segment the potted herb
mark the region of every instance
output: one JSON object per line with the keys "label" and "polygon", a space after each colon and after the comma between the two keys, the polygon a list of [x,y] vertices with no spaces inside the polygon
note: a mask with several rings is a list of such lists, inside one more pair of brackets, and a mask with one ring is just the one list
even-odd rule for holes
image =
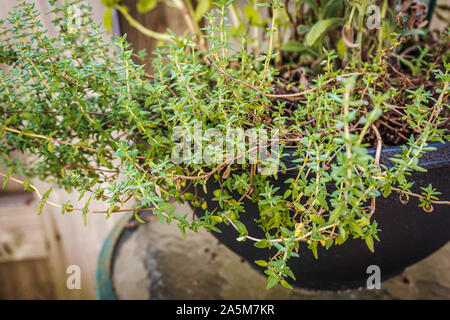
{"label": "potted herb", "polygon": [[[89,7],[81,2],[50,2],[58,34],[52,38],[43,28],[33,4],[21,3],[1,28],[0,61],[8,67],[0,72],[1,134],[1,160],[10,170],[2,175],[37,193],[42,205],[59,206],[62,213],[79,213],[88,221],[90,199],[102,199],[110,205],[105,217],[125,211],[121,206],[132,198],[140,203],[132,211],[140,222],[139,212],[150,208],[162,223],[176,223],[180,231],[206,229],[247,259],[252,261],[268,275],[267,287],[296,285],[320,289],[354,288],[365,284],[367,266],[377,264],[385,279],[436,250],[448,241],[449,169],[449,30],[435,33],[427,30],[427,6],[413,1],[396,8],[393,1],[380,1],[378,8],[367,1],[253,1],[241,9],[231,1],[219,0],[209,12],[210,2],[200,1],[197,9],[182,1],[172,3],[182,10],[191,31],[181,37],[153,34],[130,16],[119,1],[106,1],[110,8],[116,8],[140,30],[163,41],[149,60],[156,72],[148,76],[132,57],[145,58],[143,53],[135,54],[123,35],[110,43],[102,40],[101,26],[90,19]],[[70,203],[58,204],[49,200],[51,190],[40,192],[28,181],[9,177],[13,174],[44,179],[86,197],[85,206],[77,208]],[[175,215],[175,204],[188,201],[194,209],[195,217]],[[12,150],[32,155],[27,165],[13,158]],[[204,28],[198,25],[204,12]]]}

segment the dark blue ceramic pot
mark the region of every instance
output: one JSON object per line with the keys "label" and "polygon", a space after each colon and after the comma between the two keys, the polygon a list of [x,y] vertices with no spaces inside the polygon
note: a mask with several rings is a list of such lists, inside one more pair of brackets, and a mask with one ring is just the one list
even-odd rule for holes
{"label": "dark blue ceramic pot", "polygon": [[[333,246],[327,250],[319,245],[317,261],[310,250],[306,248],[306,244],[301,244],[299,252],[301,258],[290,258],[289,265],[297,279],[294,285],[308,289],[327,290],[341,290],[365,287],[369,275],[367,271],[368,266],[375,265],[380,267],[382,281],[400,273],[407,267],[425,258],[440,248],[450,240],[450,206],[435,205],[432,213],[425,212],[418,206],[419,202],[413,196],[405,206],[399,201],[397,192],[392,192],[390,196],[377,198],[376,210],[374,217],[382,230],[379,234],[380,242],[375,241],[375,253],[370,252],[362,239],[350,239],[340,246]],[[412,191],[420,193],[420,187],[425,187],[431,184],[441,193],[440,199],[450,200],[450,142],[444,144],[434,144],[437,150],[429,152],[422,156],[419,165],[427,169],[427,172],[414,172],[408,181],[415,181]],[[260,268],[252,261],[270,258],[274,253],[267,249],[257,249],[251,241],[237,242],[238,233],[231,227],[220,224],[221,233],[213,233],[223,244],[247,260],[256,268]],[[246,226],[250,235],[262,238],[266,238],[254,221],[259,217],[258,205],[245,198],[244,203],[246,213],[241,215],[241,220]],[[399,146],[383,148],[380,162],[388,166],[393,165],[389,159],[402,150]],[[213,199],[212,190],[220,189],[219,185],[211,179],[207,184],[208,195],[203,194],[208,204],[210,211],[218,205]],[[282,195],[287,186],[284,181],[297,173],[290,172],[282,175],[272,183],[279,187]],[[296,166],[293,162],[286,167]],[[197,214],[201,216],[202,212],[197,209]],[[240,198],[237,192],[233,197]]]}

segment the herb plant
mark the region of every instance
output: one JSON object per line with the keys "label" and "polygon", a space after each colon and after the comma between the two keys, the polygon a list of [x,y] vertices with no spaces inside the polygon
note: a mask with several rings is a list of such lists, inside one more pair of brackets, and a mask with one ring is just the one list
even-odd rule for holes
{"label": "herb plant", "polygon": [[[51,1],[51,14],[58,33],[53,37],[44,29],[33,3],[22,2],[1,25],[0,61],[3,67],[0,73],[0,158],[10,171],[1,175],[39,194],[42,209],[45,204],[61,207],[61,213],[79,212],[85,219],[92,213],[111,214],[128,211],[121,207],[131,199],[139,200],[132,212],[140,222],[140,210],[150,208],[162,223],[176,223],[183,235],[186,229],[216,231],[222,222],[237,229],[237,241],[253,241],[257,248],[275,247],[277,253],[268,261],[258,259],[257,264],[266,268],[269,288],[278,283],[289,288],[288,278],[295,278],[286,261],[298,255],[299,242],[306,242],[317,259],[317,246],[339,245],[351,238],[363,239],[370,250],[374,251],[374,240],[379,241],[376,219],[376,199],[396,192],[403,203],[411,197],[418,198],[424,211],[433,212],[433,205],[450,203],[438,198],[439,192],[430,185],[419,194],[411,191],[412,183],[407,179],[413,171],[424,171],[418,164],[421,156],[431,149],[429,142],[449,141],[448,115],[450,29],[437,35],[426,29],[425,15],[411,15],[412,11],[395,9],[391,0],[380,1],[379,29],[367,29],[369,1],[281,1],[275,0],[265,3],[253,1],[242,9],[229,0],[218,0],[209,12],[210,2],[199,10],[187,9],[187,19],[195,28],[180,38],[172,34],[156,35],[163,42],[150,57],[134,53],[125,36],[104,42],[101,26],[92,21],[89,6],[81,1]],[[211,161],[202,161],[189,152],[176,162],[172,156],[182,142],[191,147],[196,126],[202,131],[236,129],[276,130],[279,138],[279,169],[269,176],[263,172],[264,162],[237,161],[250,159],[251,144],[246,139],[244,151],[230,158],[224,147],[212,148],[214,138],[203,135],[197,146],[209,152]],[[85,199],[83,208],[76,208],[70,203],[58,204],[49,200],[50,190],[42,194],[30,181],[13,178],[11,174],[42,179],[78,193]],[[246,198],[258,204],[261,212],[257,223],[267,237],[256,239],[239,219],[246,214],[241,202]],[[391,160],[396,164],[389,168],[379,163],[382,147],[401,144],[403,153]],[[192,218],[175,214],[175,204],[186,202],[206,214]],[[279,174],[295,169],[298,174],[283,182],[290,187],[283,194],[272,184]],[[89,210],[91,199],[103,199],[109,206],[105,212]],[[201,193],[212,193],[219,209],[209,209]],[[147,75],[137,60],[152,63],[155,73]],[[26,164],[15,158],[14,151],[27,154],[30,160]],[[103,1],[112,8],[127,12],[118,1]],[[219,181],[221,189],[207,190],[207,180]],[[295,168],[287,168],[283,158],[294,156]],[[157,1],[139,1],[143,9],[151,7]],[[82,14],[76,18],[72,16],[74,5]],[[139,24],[134,24],[141,31],[155,37]],[[174,140],[174,134],[181,131],[186,134]],[[431,41],[422,41],[429,36],[436,37]],[[183,7],[189,3],[173,1]],[[368,152],[369,147],[376,150],[374,155]],[[239,199],[230,195],[237,190]]]}

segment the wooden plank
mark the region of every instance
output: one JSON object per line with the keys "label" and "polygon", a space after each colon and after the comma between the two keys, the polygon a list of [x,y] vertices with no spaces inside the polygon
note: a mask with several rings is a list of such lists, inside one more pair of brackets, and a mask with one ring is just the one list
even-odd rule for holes
{"label": "wooden plank", "polygon": [[[180,10],[168,6],[162,2],[158,2],[156,8],[151,11],[144,14],[140,13],[137,9],[135,0],[122,0],[121,2],[129,8],[130,15],[140,23],[146,27],[156,32],[165,33],[169,29],[178,35],[183,35],[187,28],[181,14]],[[132,44],[133,48],[136,52],[145,48],[149,58],[146,62],[145,69],[148,73],[152,73],[153,69],[150,62],[152,51],[156,48],[158,41],[142,34],[132,27],[129,24],[123,17],[120,17],[120,24],[121,34],[127,34],[127,41]],[[135,62],[141,64],[140,61],[135,60]]]}
{"label": "wooden plank", "polygon": [[[48,253],[46,239],[43,230],[43,221],[37,215],[37,202],[27,205],[21,205],[14,207],[9,198],[9,206],[0,206],[0,263],[16,261],[20,261],[34,259],[40,259],[48,257]],[[0,194],[0,199],[4,197]],[[14,201],[20,201],[18,198]]]}
{"label": "wooden plank", "polygon": [[[114,217],[107,222],[104,215],[88,218],[88,227],[84,227],[81,217],[77,214],[61,215],[59,209],[46,205],[41,216],[36,216],[37,210],[32,210],[32,215],[24,215],[24,210],[9,206],[5,205],[0,214],[0,233],[8,247],[11,243],[15,244],[24,242],[28,245],[21,245],[21,252],[14,246],[14,255],[3,253],[5,261],[14,261],[23,259],[42,258],[44,249],[48,258],[48,269],[44,273],[49,275],[48,281],[52,283],[54,296],[59,299],[92,299],[95,295],[94,275],[99,251],[109,229],[114,223]],[[81,290],[68,290],[66,286],[67,275],[66,270],[69,265],[80,265],[82,283]],[[64,190],[59,190],[53,186],[54,190],[50,198],[60,204],[64,203],[68,200],[77,203],[78,194],[67,194]],[[102,20],[104,8],[101,2],[91,0],[90,4],[93,8],[94,21],[98,22]],[[5,0],[0,14],[0,18],[5,18],[10,10],[17,4],[15,0]],[[50,35],[55,34],[55,29],[51,22],[52,16],[41,14],[43,27],[48,29]],[[22,277],[12,277],[9,287],[12,293],[9,297],[20,296],[14,288],[14,280],[19,287]],[[3,272],[0,276],[0,287],[4,288],[5,280],[14,269],[4,267]],[[49,7],[47,1],[36,1],[36,7],[41,13],[48,12]],[[19,184],[9,183],[8,190],[23,190],[23,186]],[[37,187],[45,192],[49,188],[48,184],[34,181]],[[105,209],[106,205],[102,203],[92,204],[92,209]],[[37,235],[39,227],[43,237]],[[7,252],[11,252],[10,248],[3,248]],[[109,38],[112,34],[106,34],[105,39]],[[8,172],[3,167],[2,172]]]}
{"label": "wooden plank", "polygon": [[55,293],[52,280],[52,276],[49,270],[49,263],[47,259],[41,259],[41,260],[6,263],[0,264],[0,299],[43,299],[56,299]]}
{"label": "wooden plank", "polygon": [[33,201],[33,193],[32,193],[28,191],[24,191],[20,190],[22,191],[0,191],[0,208],[23,206],[25,206],[30,205]]}
{"label": "wooden plank", "polygon": [[[59,299],[94,299],[95,295],[95,286],[94,277],[99,253],[104,240],[116,221],[122,216],[120,214],[113,216],[107,220],[104,214],[92,214],[87,217],[87,226],[84,226],[82,217],[79,212],[68,213],[63,216],[58,208],[46,205],[44,208],[44,213],[39,217],[43,219],[45,227],[45,233],[48,239],[50,265],[56,294]],[[69,265],[78,265],[81,271],[81,290],[68,290],[66,286],[66,281],[67,277],[66,270]],[[77,207],[81,207],[84,199],[78,202],[78,193],[69,194],[63,190],[55,189],[50,196],[50,200],[59,204],[64,203],[69,200]],[[107,205],[101,201],[92,201],[89,208],[93,210],[107,210]],[[39,181],[34,181],[34,184],[41,190],[47,190],[49,185]]]}

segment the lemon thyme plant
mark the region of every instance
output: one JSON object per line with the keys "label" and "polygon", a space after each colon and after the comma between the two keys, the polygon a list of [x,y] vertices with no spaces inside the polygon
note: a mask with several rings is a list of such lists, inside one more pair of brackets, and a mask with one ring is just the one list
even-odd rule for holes
{"label": "lemon thyme plant", "polygon": [[[449,205],[431,185],[414,194],[408,177],[414,171],[424,171],[419,165],[420,156],[431,149],[429,142],[448,142],[449,88],[449,30],[436,35],[423,28],[424,17],[413,21],[407,10],[395,11],[389,0],[381,3],[380,28],[369,32],[366,26],[367,1],[306,1],[253,3],[241,10],[229,0],[218,0],[204,18],[205,27],[180,37],[172,35],[146,61],[152,63],[155,73],[149,76],[133,59],[135,55],[124,35],[104,42],[102,27],[91,20],[90,7],[81,1],[51,1],[53,22],[59,32],[53,37],[44,28],[33,4],[22,2],[1,25],[0,70],[1,163],[10,170],[2,174],[7,181],[22,183],[26,189],[37,193],[41,202],[40,213],[45,204],[60,207],[62,213],[79,213],[86,219],[92,213],[104,213],[106,217],[119,212],[132,211],[140,222],[140,210],[150,208],[162,223],[176,223],[182,233],[187,229],[217,231],[220,224],[232,225],[237,231],[237,241],[252,241],[257,248],[276,248],[276,253],[269,261],[259,260],[254,263],[266,268],[269,289],[278,283],[289,288],[288,278],[296,279],[286,262],[298,256],[299,242],[305,242],[317,259],[317,246],[339,245],[351,238],[361,238],[373,252],[375,240],[379,241],[376,219],[376,200],[396,192],[401,202],[417,197],[423,210],[431,213],[436,205]],[[262,174],[262,163],[227,161],[226,148],[208,148],[214,141],[213,137],[204,137],[198,143],[217,160],[207,163],[191,156],[174,162],[173,151],[181,145],[172,135],[182,128],[186,134],[178,139],[192,147],[193,128],[199,124],[203,132],[213,128],[223,132],[230,128],[243,129],[277,130],[279,139],[279,169],[272,175]],[[51,189],[42,193],[28,180],[13,179],[12,174],[38,178],[80,193],[85,205],[79,209],[70,203],[58,204],[50,200]],[[264,231],[265,238],[253,237],[239,218],[246,214],[242,199],[250,199],[260,207],[258,226]],[[382,147],[401,144],[403,152],[394,158],[392,168],[379,164]],[[186,202],[205,213],[200,218],[175,214],[175,204]],[[299,173],[284,181],[288,189],[283,194],[273,183],[278,174],[295,169]],[[89,210],[91,199],[103,199],[109,206],[104,212]],[[245,139],[245,150],[232,159],[248,160],[252,150]],[[218,207],[209,209],[202,194],[212,193]],[[207,180],[219,181],[221,189],[207,190]],[[122,208],[131,199],[138,199],[138,205],[130,211]],[[230,6],[239,23],[230,26],[228,18]],[[29,155],[27,164],[13,156],[18,153]],[[281,28],[292,30],[289,39],[282,39]],[[286,167],[287,156],[294,157],[295,167]],[[74,4],[81,14],[75,19],[72,14]],[[267,20],[259,13],[267,9]],[[423,41],[421,33],[434,41]],[[231,196],[237,190],[239,198]]]}

